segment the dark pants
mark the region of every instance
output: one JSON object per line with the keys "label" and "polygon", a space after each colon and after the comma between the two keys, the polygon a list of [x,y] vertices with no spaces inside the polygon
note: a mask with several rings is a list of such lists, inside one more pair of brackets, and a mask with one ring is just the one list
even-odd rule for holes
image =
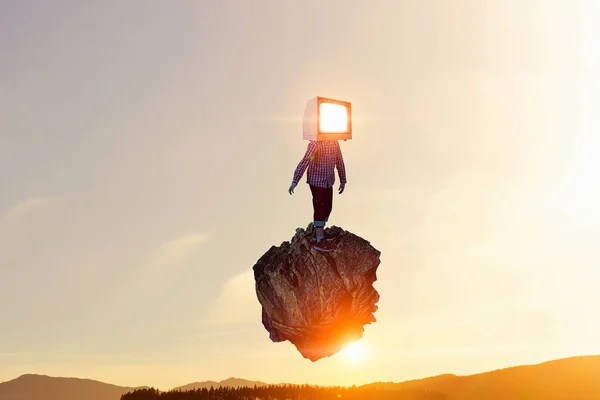
{"label": "dark pants", "polygon": [[315,221],[323,222],[327,220],[332,210],[333,196],[333,187],[326,188],[309,185],[312,193],[312,199],[314,212],[313,217]]}

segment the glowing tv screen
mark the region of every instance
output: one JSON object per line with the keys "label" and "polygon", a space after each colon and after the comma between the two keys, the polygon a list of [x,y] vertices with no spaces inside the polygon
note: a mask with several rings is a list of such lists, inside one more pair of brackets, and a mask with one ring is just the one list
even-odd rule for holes
{"label": "glowing tv screen", "polygon": [[327,140],[345,140],[352,139],[352,115],[350,102],[338,100],[318,96],[308,100],[304,114],[303,129],[303,139],[316,141]]}

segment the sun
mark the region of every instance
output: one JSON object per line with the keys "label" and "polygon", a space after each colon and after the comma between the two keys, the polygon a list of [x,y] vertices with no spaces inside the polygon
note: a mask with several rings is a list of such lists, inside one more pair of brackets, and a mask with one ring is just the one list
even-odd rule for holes
{"label": "sun", "polygon": [[364,358],[364,347],[359,341],[348,344],[341,352],[347,360],[354,362],[361,362]]}

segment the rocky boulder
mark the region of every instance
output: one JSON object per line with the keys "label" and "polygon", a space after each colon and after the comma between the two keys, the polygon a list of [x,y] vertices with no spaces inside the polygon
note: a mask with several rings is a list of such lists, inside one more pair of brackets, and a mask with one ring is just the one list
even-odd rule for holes
{"label": "rocky boulder", "polygon": [[283,242],[280,247],[272,246],[253,267],[257,297],[262,307],[262,322],[274,342],[289,340],[304,357],[314,361],[335,354],[346,345],[362,338],[364,325],[376,321],[373,314],[377,309],[379,294],[372,286],[376,278],[376,271],[380,263],[380,253],[366,240],[337,226],[326,228],[325,233],[332,243],[330,252],[324,252],[313,248],[313,228],[312,223],[305,229],[298,228],[290,242]]}

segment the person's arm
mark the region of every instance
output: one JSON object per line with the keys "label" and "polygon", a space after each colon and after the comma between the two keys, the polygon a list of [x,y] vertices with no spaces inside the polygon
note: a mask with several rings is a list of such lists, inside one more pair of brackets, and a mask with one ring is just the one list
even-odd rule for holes
{"label": "person's arm", "polygon": [[306,152],[304,156],[298,165],[294,173],[292,184],[294,186],[296,186],[302,177],[305,171],[309,164],[314,158],[316,151],[317,146],[315,141],[310,141],[307,148]]}
{"label": "person's arm", "polygon": [[341,149],[339,145],[339,143],[337,143],[337,153],[335,163],[338,173],[341,185],[345,185],[347,181],[346,180],[346,172],[342,154]]}

